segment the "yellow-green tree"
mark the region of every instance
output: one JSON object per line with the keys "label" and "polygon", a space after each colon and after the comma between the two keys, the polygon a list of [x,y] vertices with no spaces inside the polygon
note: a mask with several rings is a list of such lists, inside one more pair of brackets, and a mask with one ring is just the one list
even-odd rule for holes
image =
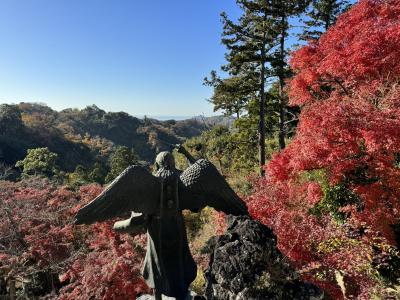
{"label": "yellow-green tree", "polygon": [[124,146],[119,146],[121,147],[117,147],[110,157],[109,162],[110,167],[110,171],[107,175],[106,178],[106,182],[110,182],[111,181],[115,178],[124,170],[129,166],[137,163],[139,158],[137,154],[135,153],[134,149],[129,149],[128,147]]}
{"label": "yellow-green tree", "polygon": [[52,152],[46,147],[42,148],[28,149],[27,152],[27,156],[23,160],[16,162],[16,167],[22,168],[22,177],[30,176],[34,175],[35,176],[41,176],[50,177],[54,175],[57,171],[57,167],[56,162],[58,155]]}

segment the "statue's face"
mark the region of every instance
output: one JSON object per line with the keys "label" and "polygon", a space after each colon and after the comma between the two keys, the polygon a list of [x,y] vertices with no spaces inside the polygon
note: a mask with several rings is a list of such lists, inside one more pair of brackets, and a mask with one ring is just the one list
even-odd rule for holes
{"label": "statue's face", "polygon": [[166,151],[159,153],[156,158],[156,163],[157,169],[163,168],[167,169],[171,169],[175,168],[175,161],[173,156],[170,152]]}

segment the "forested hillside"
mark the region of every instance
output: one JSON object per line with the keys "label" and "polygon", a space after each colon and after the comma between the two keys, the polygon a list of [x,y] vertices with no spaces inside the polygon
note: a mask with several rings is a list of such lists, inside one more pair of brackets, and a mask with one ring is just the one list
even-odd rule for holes
{"label": "forested hillside", "polygon": [[134,151],[138,155],[138,159],[150,162],[154,159],[156,152],[171,148],[171,144],[181,143],[186,139],[198,135],[208,128],[208,124],[201,119],[191,119],[180,121],[160,121],[153,119],[139,119],[122,112],[106,112],[93,105],[81,110],[77,109],[68,109],[58,112],[44,105],[32,103],[22,103],[15,105],[0,105],[0,151],[2,160],[6,165],[14,166],[17,161],[25,157],[28,149],[45,147],[58,155],[57,163],[63,171],[72,172],[78,164],[90,169],[97,162],[105,163],[117,146],[125,146]]}

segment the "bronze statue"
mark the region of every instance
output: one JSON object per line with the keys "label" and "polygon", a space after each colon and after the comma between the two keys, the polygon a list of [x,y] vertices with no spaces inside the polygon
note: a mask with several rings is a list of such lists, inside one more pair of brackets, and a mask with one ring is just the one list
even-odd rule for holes
{"label": "bronze statue", "polygon": [[78,212],[75,220],[75,224],[88,224],[113,218],[128,212],[133,211],[131,218],[114,223],[114,229],[120,232],[128,232],[135,234],[147,232],[147,251],[142,274],[148,285],[155,290],[156,299],[160,299],[164,295],[178,299],[184,299],[188,293],[189,284],[196,278],[197,268],[189,249],[182,210],[186,209],[197,212],[206,206],[210,206],[227,214],[238,215],[248,214],[247,208],[245,204],[230,187],[214,166],[208,161],[204,159],[196,160],[180,145],[177,150],[185,155],[191,164],[186,170],[182,172],[176,169],[174,158],[170,152],[162,152],[158,154],[155,164],[156,170],[154,176],[141,166],[134,165],[127,168],[98,196]]}

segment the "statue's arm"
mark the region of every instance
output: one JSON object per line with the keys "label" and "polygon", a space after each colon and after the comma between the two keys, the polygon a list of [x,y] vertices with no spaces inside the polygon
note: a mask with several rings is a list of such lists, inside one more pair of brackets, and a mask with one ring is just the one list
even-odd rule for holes
{"label": "statue's arm", "polygon": [[132,216],[128,219],[116,222],[114,224],[113,228],[116,232],[121,233],[129,233],[133,235],[143,234],[147,231],[148,217],[147,215],[142,214],[132,213]]}
{"label": "statue's arm", "polygon": [[184,148],[181,144],[177,144],[179,145],[176,145],[176,150],[180,153],[184,155],[186,157],[190,164],[192,164],[196,162],[196,159]]}

